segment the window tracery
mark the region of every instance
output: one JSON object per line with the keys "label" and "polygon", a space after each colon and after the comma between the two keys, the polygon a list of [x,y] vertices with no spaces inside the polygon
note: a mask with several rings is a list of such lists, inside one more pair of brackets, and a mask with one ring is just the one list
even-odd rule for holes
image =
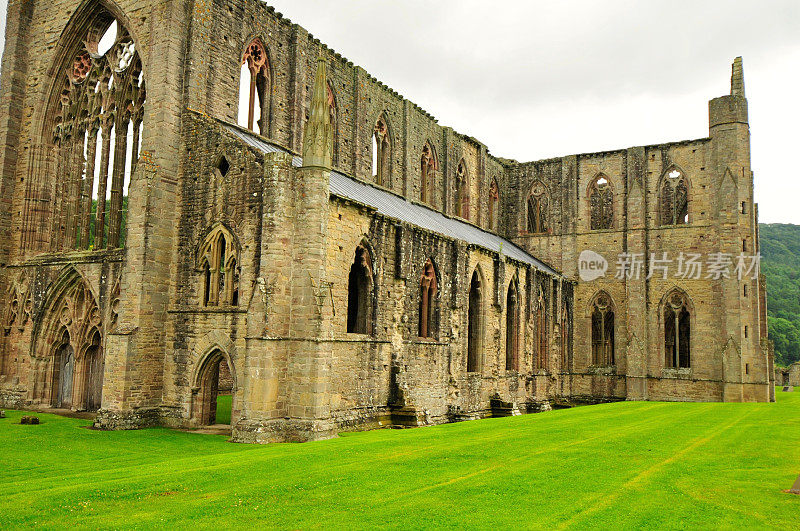
{"label": "window tracery", "polygon": [[423,203],[434,204],[435,175],[438,165],[434,150],[430,142],[427,142],[423,148],[421,158],[421,183],[420,198]]}
{"label": "window tracery", "polygon": [[457,164],[456,175],[456,215],[466,220],[470,220],[470,201],[468,188],[469,184],[467,169],[463,159]]}
{"label": "window tracery", "polygon": [[387,185],[391,153],[391,144],[388,125],[385,116],[381,114],[374,127],[372,137],[372,177],[376,184],[381,185]]}
{"label": "window tracery", "polygon": [[613,192],[607,176],[600,174],[591,182],[589,193],[591,228],[593,230],[610,229],[613,227]]}
{"label": "window tracery", "polygon": [[549,199],[547,194],[547,190],[543,183],[538,181],[532,186],[527,205],[527,223],[528,231],[535,234],[543,234],[549,231],[548,217],[549,211]]}
{"label": "window tracery", "polygon": [[419,323],[419,337],[424,338],[430,338],[435,336],[435,302],[438,291],[438,286],[435,269],[432,260],[428,259],[424,266],[420,284],[421,295],[420,298]]}
{"label": "window tracery", "polygon": [[685,176],[680,170],[673,169],[666,173],[662,180],[659,194],[660,206],[659,204],[660,222],[661,226],[688,224],[688,181]]}
{"label": "window tracery", "polygon": [[670,368],[691,368],[691,315],[689,302],[686,294],[676,289],[665,298],[663,311],[664,327],[665,367]]}
{"label": "window tracery", "polygon": [[604,292],[596,296],[595,300],[592,306],[591,323],[592,357],[592,364],[600,366],[611,366],[615,364],[615,341],[614,334],[615,316],[612,303],[610,297]]}
{"label": "window tracery", "polygon": [[268,136],[269,122],[269,107],[271,92],[271,83],[270,66],[267,51],[260,39],[254,39],[247,47],[242,57],[240,72],[240,82],[238,124],[263,136]]}
{"label": "window tracery", "polygon": [[205,239],[198,253],[198,269],[201,273],[202,293],[202,306],[237,306],[239,302],[239,289],[240,267],[238,247],[231,233],[222,226],[218,226]]}
{"label": "window tracery", "polygon": [[[49,115],[54,124],[52,138],[57,150],[54,211],[54,237],[50,244],[51,250],[116,248],[124,246],[128,186],[140,154],[146,91],[141,61],[132,37],[123,25],[100,15],[90,27],[82,44],[59,74],[60,93]],[[105,26],[104,45],[99,49],[98,35]]]}

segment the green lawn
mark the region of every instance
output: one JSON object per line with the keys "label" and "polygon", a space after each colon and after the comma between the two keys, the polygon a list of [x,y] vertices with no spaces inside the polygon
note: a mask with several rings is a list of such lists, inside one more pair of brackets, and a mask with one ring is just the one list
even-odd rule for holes
{"label": "green lawn", "polygon": [[217,424],[231,424],[232,395],[219,395],[217,398],[216,421]]}
{"label": "green lawn", "polygon": [[259,446],[230,444],[224,437],[156,429],[124,432],[103,432],[84,429],[90,422],[44,415],[40,426],[19,426],[20,411],[0,421],[0,528],[28,526],[63,527],[234,527],[238,528],[463,527],[480,528],[537,527],[757,527],[796,528],[800,519],[800,497],[784,493],[800,472],[800,392],[778,394],[777,404],[720,404],[628,402],[407,430],[385,430],[348,434],[337,439],[314,443]]}

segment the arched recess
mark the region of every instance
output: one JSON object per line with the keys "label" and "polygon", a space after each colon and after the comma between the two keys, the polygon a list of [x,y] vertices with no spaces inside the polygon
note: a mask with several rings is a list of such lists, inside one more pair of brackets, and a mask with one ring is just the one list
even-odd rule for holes
{"label": "arched recess", "polygon": [[348,279],[347,333],[366,334],[373,334],[376,305],[376,284],[374,276],[373,259],[370,247],[365,239],[356,248]]}
{"label": "arched recess", "polygon": [[426,203],[435,207],[435,193],[436,173],[438,170],[438,161],[435,149],[430,141],[426,141],[421,154],[420,195],[421,202]]}
{"label": "arched recess", "polygon": [[68,268],[51,289],[35,321],[32,349],[33,402],[53,407],[80,410],[98,410],[101,404],[104,360],[103,348],[104,328],[97,300],[88,284],[74,268]]}
{"label": "arched recess", "polygon": [[615,325],[615,308],[612,297],[606,292],[601,290],[593,297],[587,311],[590,317],[591,357],[591,364],[597,366],[612,366],[616,364]]}
{"label": "arched recess", "polygon": [[673,164],[661,176],[658,187],[658,223],[662,226],[689,224],[689,201],[690,181],[683,170]]}
{"label": "arched recess", "polygon": [[496,179],[493,178],[489,188],[488,209],[488,215],[489,231],[497,232],[499,228],[500,206],[500,190]]}
{"label": "arched recess", "polygon": [[546,186],[538,178],[531,187],[527,201],[527,231],[534,234],[544,234],[549,232],[549,194]]}
{"label": "arched recess", "polygon": [[479,267],[476,267],[471,276],[470,287],[468,298],[467,325],[467,372],[472,373],[481,372],[483,364],[484,322],[484,288],[485,284],[482,273]]}
{"label": "arched recess", "polygon": [[372,156],[371,173],[375,183],[382,186],[390,186],[391,165],[392,151],[392,137],[390,124],[385,112],[378,117],[373,128],[372,135],[372,148],[371,152]]}
{"label": "arched recess", "polygon": [[466,220],[470,219],[469,175],[466,163],[462,158],[456,166],[455,186],[455,215]]}
{"label": "arched recess", "polygon": [[272,107],[272,73],[268,50],[260,38],[254,38],[246,46],[241,56],[240,67],[239,101],[237,123],[265,137],[270,137],[270,131]]}
{"label": "arched recess", "polygon": [[659,304],[660,342],[663,354],[664,368],[675,369],[691,369],[691,354],[693,345],[692,332],[694,328],[695,316],[694,306],[687,293],[678,287],[674,287],[666,293]]}
{"label": "arched recess", "polygon": [[[236,369],[227,350],[217,343],[207,347],[196,366],[192,379],[190,416],[194,424],[203,426],[209,425],[233,423],[238,414],[236,399],[238,386]],[[218,417],[218,403],[220,395],[230,392],[231,398],[231,418],[223,420]]]}
{"label": "arched recess", "polygon": [[438,271],[432,259],[428,259],[424,265],[420,282],[419,328],[418,332],[419,338],[433,338],[437,337],[438,331],[439,286],[438,277]]}
{"label": "arched recess", "polygon": [[506,371],[519,371],[519,365],[520,325],[520,317],[519,306],[520,302],[519,295],[519,283],[516,274],[508,286],[506,301],[506,344],[505,367]]}
{"label": "arched recess", "polygon": [[145,75],[136,42],[127,21],[112,4],[95,0],[84,3],[76,12],[63,34],[53,69],[54,77],[42,120],[41,149],[36,152],[27,181],[24,198],[21,246],[26,250],[68,251],[74,249],[116,248],[124,246],[129,182],[138,162],[143,132],[146,95]]}
{"label": "arched recess", "polygon": [[238,240],[231,231],[222,222],[216,222],[209,230],[197,249],[196,260],[196,269],[200,276],[199,287],[199,300],[202,306],[237,306],[240,298],[240,276],[241,272],[240,247]]}
{"label": "arched recess", "polygon": [[614,192],[609,178],[604,174],[600,173],[591,181],[587,190],[587,197],[589,201],[590,227],[591,230],[600,230],[613,228],[614,220]]}

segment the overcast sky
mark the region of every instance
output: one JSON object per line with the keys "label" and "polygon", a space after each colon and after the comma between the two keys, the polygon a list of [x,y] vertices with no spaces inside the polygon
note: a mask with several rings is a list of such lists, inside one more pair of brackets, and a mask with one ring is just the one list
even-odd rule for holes
{"label": "overcast sky", "polygon": [[752,138],[752,165],[756,175],[756,194],[762,222],[800,223],[800,172],[794,158],[800,138],[800,0],[551,1],[511,0],[269,0],[269,4],[437,118],[443,124],[483,141],[494,155],[528,161],[557,156],[704,137],[708,135],[707,100],[730,92],[730,64],[737,55],[743,56]]}

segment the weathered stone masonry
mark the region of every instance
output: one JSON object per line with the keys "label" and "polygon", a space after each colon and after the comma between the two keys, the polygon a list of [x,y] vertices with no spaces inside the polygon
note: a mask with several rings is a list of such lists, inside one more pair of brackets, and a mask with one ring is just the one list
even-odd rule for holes
{"label": "weathered stone masonry", "polygon": [[648,260],[663,253],[756,253],[758,239],[741,60],[734,62],[731,93],[709,103],[709,138],[525,163],[496,158],[477,140],[453,131],[265,5],[255,0],[179,0],[167,2],[84,0],[11,0],[0,85],[0,290],[4,306],[0,361],[0,401],[6,407],[55,407],[96,410],[98,427],[195,426],[213,422],[216,393],[231,387],[233,440],[260,442],[325,438],[345,429],[363,429],[389,424],[419,425],[540,410],[555,401],[634,399],[667,400],[774,400],[772,356],[765,325],[766,303],[762,279],[577,279],[578,254],[588,248],[614,262],[618,253],[640,253]]}

